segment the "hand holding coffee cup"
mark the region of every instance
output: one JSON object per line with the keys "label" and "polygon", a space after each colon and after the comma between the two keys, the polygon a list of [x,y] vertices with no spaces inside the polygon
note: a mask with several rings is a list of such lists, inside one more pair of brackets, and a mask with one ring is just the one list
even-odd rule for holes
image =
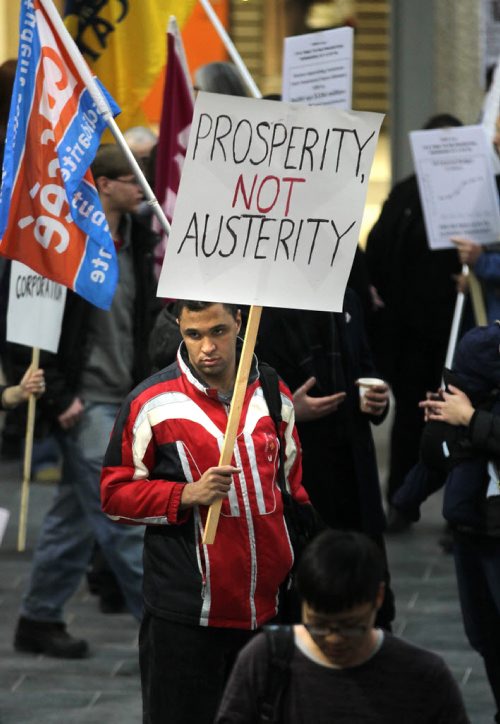
{"label": "hand holding coffee cup", "polygon": [[356,379],[356,384],[359,388],[360,400],[360,408],[363,413],[377,416],[382,414],[386,408],[389,401],[389,388],[385,381],[379,378],[369,377]]}

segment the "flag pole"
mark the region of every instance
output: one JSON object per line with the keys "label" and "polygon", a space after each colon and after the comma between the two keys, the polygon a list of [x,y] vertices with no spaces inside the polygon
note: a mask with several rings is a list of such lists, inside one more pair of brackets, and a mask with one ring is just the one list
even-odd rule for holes
{"label": "flag pole", "polygon": [[[445,361],[445,367],[451,370],[463,315],[465,300],[465,293],[460,291],[457,295],[455,305],[450,332]],[[461,274],[467,277],[469,274],[469,267],[465,263],[462,267]],[[441,386],[444,387],[444,381],[442,381]]]}
{"label": "flag pole", "polygon": [[[473,310],[474,318],[476,325],[487,325],[487,314],[481,287],[476,275],[471,272],[469,266],[464,263],[461,270],[461,275],[467,277],[469,282],[469,288]],[[466,294],[460,291],[457,295],[449,338],[445,361],[445,367],[451,369],[452,367],[464,310]],[[441,385],[444,386],[444,381]]]}
{"label": "flag pole", "polygon": [[[18,552],[24,552],[26,545],[26,538],[29,494],[29,490],[31,475],[32,458],[36,405],[36,399],[35,394],[31,393],[28,400],[28,409],[23,468],[23,478],[21,490],[21,497],[19,518],[17,548]],[[32,348],[32,356],[31,367],[34,371],[39,368],[40,348]]]}
{"label": "flag pole", "polygon": [[144,193],[147,203],[152,209],[165,233],[170,235],[170,225],[143,172],[123,136],[113,117],[111,110],[93,75],[70,34],[52,0],[40,0],[40,1],[61,41],[71,57],[80,74],[100,113],[107,124],[117,143],[126,157]]}
{"label": "flag pole", "polygon": [[208,0],[199,0],[225,47],[228,53],[240,72],[253,97],[258,98],[262,98],[262,94],[256,84],[248,70],[234,44],[213,8]]}
{"label": "flag pole", "polygon": [[474,273],[469,269],[468,280],[469,288],[475,322],[479,326],[484,326],[488,324],[486,306],[480,281]]}

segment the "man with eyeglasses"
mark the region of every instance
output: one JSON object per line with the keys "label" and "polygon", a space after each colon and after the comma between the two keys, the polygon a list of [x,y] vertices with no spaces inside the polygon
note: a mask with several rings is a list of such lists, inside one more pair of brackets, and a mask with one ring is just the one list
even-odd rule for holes
{"label": "man with eyeglasses", "polygon": [[[274,677],[266,634],[257,635],[240,653],[228,683],[215,724],[257,724],[262,721],[296,724],[307,722],[350,724],[361,722],[376,724],[463,724],[469,722],[457,684],[441,658],[373,626],[384,596],[384,565],[381,553],[376,544],[360,532],[328,530],[316,537],[303,554],[297,571],[296,584],[302,600],[302,624],[289,629],[294,644],[288,661],[280,661],[286,673],[281,675],[281,685],[274,690],[280,694],[270,701],[269,681]],[[274,716],[262,719],[263,701],[275,710]]]}
{"label": "man with eyeglasses", "polygon": [[24,596],[14,641],[17,650],[63,658],[81,658],[88,654],[87,641],[68,634],[63,617],[64,605],[77,590],[85,573],[96,541],[116,579],[126,607],[137,620],[142,617],[142,564],[143,528],[118,525],[103,513],[100,502],[99,483],[102,461],[115,418],[122,401],[133,387],[150,372],[147,343],[157,305],[153,272],[153,248],[158,239],[133,216],[143,196],[125,156],[115,144],[104,144],[99,149],[91,167],[105,216],[117,251],[119,280],[111,308],[106,311],[96,308],[74,293],[68,291],[58,355],[42,354],[42,363],[46,371],[47,393],[40,407],[46,422],[54,432],[62,451],[63,473],[52,505],[45,517],[34,556],[30,583]]}

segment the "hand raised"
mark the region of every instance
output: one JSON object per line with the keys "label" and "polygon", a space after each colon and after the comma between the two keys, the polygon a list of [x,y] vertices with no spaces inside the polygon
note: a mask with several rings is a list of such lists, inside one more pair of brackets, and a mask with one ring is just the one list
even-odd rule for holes
{"label": "hand raised", "polygon": [[308,394],[309,390],[316,384],[316,377],[309,377],[306,382],[293,393],[293,398],[296,420],[301,422],[319,419],[336,411],[340,405],[345,400],[346,392],[340,392],[329,396],[319,397],[313,397]]}

